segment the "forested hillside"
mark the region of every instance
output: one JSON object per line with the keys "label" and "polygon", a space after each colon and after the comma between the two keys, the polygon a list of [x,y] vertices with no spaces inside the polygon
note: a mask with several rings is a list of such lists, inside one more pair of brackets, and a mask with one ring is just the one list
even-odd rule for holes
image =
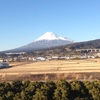
{"label": "forested hillside", "polygon": [[16,81],[9,83],[3,82],[5,83],[0,83],[0,100],[100,100],[100,81],[89,82],[87,81],[88,82],[74,81],[68,82],[64,80],[60,80],[56,82],[57,83],[51,81],[49,82],[34,82],[26,81],[24,82],[20,81]]}
{"label": "forested hillside", "polygon": [[75,44],[71,44],[67,46],[64,46],[69,48],[72,49],[82,49],[86,48],[84,49],[89,48],[87,49],[92,48],[100,48],[100,39],[95,40],[89,41],[76,43]]}

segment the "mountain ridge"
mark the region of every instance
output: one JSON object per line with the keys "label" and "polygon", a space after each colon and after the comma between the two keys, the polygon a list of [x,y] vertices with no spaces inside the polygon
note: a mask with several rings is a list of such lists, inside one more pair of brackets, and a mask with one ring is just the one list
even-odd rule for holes
{"label": "mountain ridge", "polygon": [[71,40],[67,38],[66,38],[56,35],[52,32],[47,32],[40,37],[34,41],[26,45],[22,46],[21,47],[10,50],[6,50],[6,52],[22,52],[36,50],[41,50],[51,48],[65,45],[74,43],[75,42]]}

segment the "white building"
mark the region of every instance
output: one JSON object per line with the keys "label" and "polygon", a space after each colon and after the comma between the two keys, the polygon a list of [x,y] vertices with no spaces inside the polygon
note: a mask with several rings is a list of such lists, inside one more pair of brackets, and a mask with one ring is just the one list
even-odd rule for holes
{"label": "white building", "polygon": [[44,61],[47,60],[43,57],[37,57],[36,60],[40,61]]}
{"label": "white building", "polygon": [[99,54],[98,52],[97,57],[100,57],[100,53]]}

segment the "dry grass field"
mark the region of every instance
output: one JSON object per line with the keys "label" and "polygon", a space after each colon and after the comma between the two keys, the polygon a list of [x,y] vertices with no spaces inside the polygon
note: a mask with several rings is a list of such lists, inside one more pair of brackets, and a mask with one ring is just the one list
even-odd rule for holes
{"label": "dry grass field", "polygon": [[89,59],[85,60],[55,60],[49,61],[33,62],[29,63],[25,62],[15,62],[9,63],[12,67],[5,69],[0,69],[0,76],[3,77],[7,76],[8,74],[8,76],[11,75],[9,76],[14,75],[30,75],[28,74],[32,75],[47,74],[58,74],[56,75],[60,74],[77,73],[99,73],[100,71],[100,59]]}

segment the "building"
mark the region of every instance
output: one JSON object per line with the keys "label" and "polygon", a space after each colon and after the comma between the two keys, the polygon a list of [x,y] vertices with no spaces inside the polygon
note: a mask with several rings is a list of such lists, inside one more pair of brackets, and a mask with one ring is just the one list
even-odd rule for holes
{"label": "building", "polygon": [[8,68],[9,66],[10,65],[6,62],[0,62],[0,68]]}
{"label": "building", "polygon": [[47,58],[41,57],[36,57],[36,61],[45,61],[46,59]]}

